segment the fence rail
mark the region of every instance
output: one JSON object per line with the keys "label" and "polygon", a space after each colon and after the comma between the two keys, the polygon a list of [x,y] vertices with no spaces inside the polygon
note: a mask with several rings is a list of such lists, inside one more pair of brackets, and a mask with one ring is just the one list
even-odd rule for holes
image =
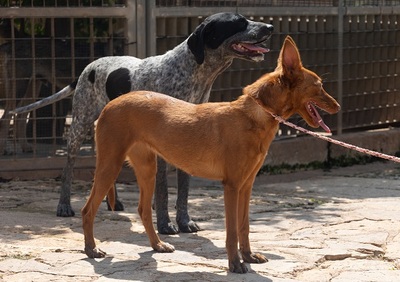
{"label": "fence rail", "polygon": [[[221,11],[237,12],[254,20],[274,24],[275,31],[269,46],[271,50],[265,61],[257,64],[238,60],[215,81],[211,96],[211,101],[233,100],[242,93],[240,89],[256,80],[261,75],[274,69],[279,50],[285,36],[290,35],[295,39],[301,52],[304,65],[322,76],[326,90],[341,102],[342,110],[336,116],[322,116],[336,134],[400,125],[400,31],[398,27],[400,20],[400,1],[337,1],[333,0],[309,1],[257,1],[245,0],[229,1],[141,0],[113,1],[44,1],[37,7],[34,1],[0,1],[0,117],[0,151],[5,151],[5,156],[0,152],[0,171],[5,170],[9,160],[15,161],[36,158],[61,157],[65,156],[65,133],[68,128],[71,105],[67,100],[34,112],[30,115],[27,127],[28,137],[34,152],[24,152],[18,143],[21,130],[7,112],[7,108],[49,95],[76,78],[87,63],[101,56],[127,54],[141,58],[163,53],[183,41],[206,16]],[[93,156],[93,143],[89,135],[88,142],[82,147],[82,156]],[[282,125],[278,137],[295,136],[300,134]],[[298,125],[306,125],[298,116],[290,120]],[[6,123],[12,124],[4,133]]]}

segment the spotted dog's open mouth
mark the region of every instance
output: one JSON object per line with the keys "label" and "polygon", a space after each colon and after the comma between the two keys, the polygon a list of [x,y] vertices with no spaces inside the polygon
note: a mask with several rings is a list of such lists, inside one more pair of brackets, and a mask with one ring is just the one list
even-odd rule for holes
{"label": "spotted dog's open mouth", "polygon": [[311,117],[316,125],[318,126],[318,125],[322,127],[327,133],[329,133],[331,132],[330,128],[326,125],[318,112],[319,111],[315,108],[319,106],[315,103],[316,102],[310,101],[306,104],[306,108],[308,113]]}
{"label": "spotted dog's open mouth", "polygon": [[232,44],[232,49],[238,53],[242,55],[246,56],[252,59],[259,60],[263,60],[264,58],[264,53],[271,51],[267,48],[262,46],[262,44],[269,38],[267,38],[263,40],[258,42],[241,42]]}

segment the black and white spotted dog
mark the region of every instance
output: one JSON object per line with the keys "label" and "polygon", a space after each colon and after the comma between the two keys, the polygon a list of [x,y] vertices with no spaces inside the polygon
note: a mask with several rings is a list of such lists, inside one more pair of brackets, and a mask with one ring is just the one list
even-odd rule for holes
{"label": "black and white spotted dog", "polygon": [[[71,84],[59,92],[38,102],[15,110],[14,113],[22,113],[55,102],[69,95],[75,90],[72,113],[73,118],[67,142],[67,163],[63,171],[61,193],[57,211],[57,216],[73,216],[74,212],[70,204],[70,192],[74,162],[84,137],[107,103],[118,96],[133,90],[149,90],[166,94],[193,103],[203,103],[208,101],[212,86],[215,80],[232,62],[236,58],[258,62],[264,60],[264,53],[269,51],[259,45],[269,38],[273,30],[273,26],[265,23],[251,21],[238,14],[228,13],[219,13],[206,18],[185,41],[163,55],[149,57],[144,60],[128,56],[100,58],[87,66],[83,71],[76,84]],[[187,211],[187,201],[190,176],[183,172],[178,170],[178,183],[177,212],[176,219],[179,229],[170,220],[167,207],[168,199],[166,172],[166,165],[163,160],[159,160],[156,182],[155,200],[158,231],[162,233],[173,234],[179,232],[194,232],[200,229],[190,218]],[[122,203],[118,202],[117,209],[123,209]]]}

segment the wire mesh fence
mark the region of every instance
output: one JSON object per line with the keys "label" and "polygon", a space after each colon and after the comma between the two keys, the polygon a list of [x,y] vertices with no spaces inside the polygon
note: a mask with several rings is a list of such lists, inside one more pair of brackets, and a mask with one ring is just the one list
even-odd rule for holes
{"label": "wire mesh fence", "polygon": [[[124,54],[141,57],[138,51],[153,49],[156,54],[161,54],[181,43],[207,15],[221,11],[239,12],[253,20],[274,24],[274,34],[269,43],[270,53],[266,54],[266,61],[257,64],[238,60],[234,61],[230,68],[218,77],[212,89],[211,101],[230,101],[240,95],[243,87],[253,82],[263,74],[274,69],[279,50],[286,35],[291,35],[299,47],[304,65],[322,76],[325,88],[333,97],[341,99],[342,109],[337,116],[322,116],[334,131],[345,132],[400,125],[400,31],[398,27],[400,19],[400,1],[255,1],[248,0],[202,1],[168,0],[146,1],[57,1],[0,1],[0,160],[65,156],[65,135],[70,124],[71,100],[67,99],[15,120],[6,112],[18,106],[48,96],[75,80],[86,65],[98,57]],[[89,132],[87,141],[82,148],[82,155],[94,155],[93,140]],[[281,125],[278,137],[297,136],[298,132]],[[290,121],[300,125],[306,125],[298,116]],[[340,15],[339,2],[345,4],[346,10]],[[54,8],[58,11],[56,16],[47,14]],[[15,11],[9,7],[18,7],[20,16],[16,16]],[[146,25],[155,25],[153,35]],[[150,50],[141,54],[153,55]],[[29,14],[23,7],[30,7]],[[27,142],[22,141],[25,133]],[[341,53],[342,64],[338,60]],[[147,9],[155,9],[151,13]]]}
{"label": "wire mesh fence", "polygon": [[[286,8],[295,7],[337,7],[340,1],[336,0],[219,0],[179,0],[157,0],[155,4],[159,7],[187,6],[192,7],[233,7],[237,6],[242,7],[288,7]],[[344,0],[343,3],[346,6],[391,6],[400,5],[400,0]]]}

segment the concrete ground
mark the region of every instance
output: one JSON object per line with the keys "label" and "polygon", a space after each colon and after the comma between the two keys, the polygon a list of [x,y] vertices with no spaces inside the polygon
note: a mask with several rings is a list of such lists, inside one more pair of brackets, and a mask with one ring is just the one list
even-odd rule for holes
{"label": "concrete ground", "polygon": [[[88,259],[83,252],[83,238],[79,210],[83,206],[91,186],[90,182],[74,181],[72,200],[77,215],[72,218],[61,218],[54,216],[61,182],[54,180],[28,181],[14,181],[0,183],[0,280],[7,281],[216,281],[400,281],[400,164],[379,162],[367,165],[321,171],[307,171],[275,176],[260,175],[256,181],[251,202],[250,222],[252,250],[266,255],[270,261],[264,264],[251,264],[249,273],[241,275],[227,272],[227,258],[224,246],[225,237],[222,187],[218,182],[194,179],[189,200],[190,214],[203,230],[195,234],[161,235],[162,239],[174,245],[177,250],[173,253],[156,253],[150,247],[143,227],[137,214],[138,190],[135,183],[117,185],[126,208],[124,212],[108,212],[103,203],[96,218],[95,235],[99,247],[108,253],[104,259]],[[174,217],[175,185],[171,174],[170,203],[170,215]]]}

